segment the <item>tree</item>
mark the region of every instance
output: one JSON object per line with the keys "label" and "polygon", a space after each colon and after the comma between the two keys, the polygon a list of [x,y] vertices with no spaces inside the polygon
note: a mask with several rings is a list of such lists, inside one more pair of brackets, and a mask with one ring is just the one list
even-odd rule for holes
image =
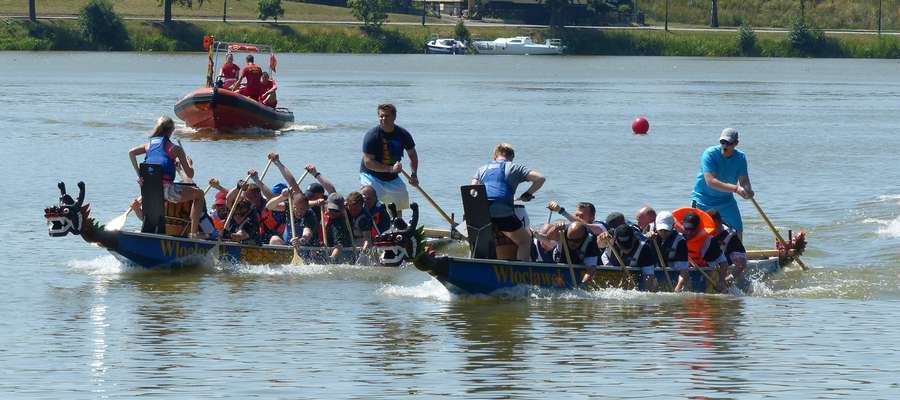
{"label": "tree", "polygon": [[711,20],[710,25],[713,29],[719,27],[718,16],[718,1],[716,0],[711,0]]}
{"label": "tree", "polygon": [[348,0],[348,5],[351,9],[352,13],[358,20],[363,22],[364,29],[369,32],[375,32],[380,30],[382,24],[387,18],[386,8],[387,0]]}
{"label": "tree", "polygon": [[107,0],[90,0],[80,11],[78,20],[81,32],[85,39],[103,50],[128,50],[131,46],[127,31],[121,19],[113,10],[112,4]]}
{"label": "tree", "polygon": [[29,0],[29,20],[33,22],[36,22],[35,0]]}
{"label": "tree", "polygon": [[265,21],[268,17],[273,17],[276,23],[277,23],[279,16],[283,16],[285,12],[281,4],[281,0],[258,0],[258,18]]}
{"label": "tree", "polygon": [[195,1],[200,7],[206,0],[158,0],[164,9],[164,23],[168,24],[172,22],[172,6],[174,2],[177,5],[191,9]]}
{"label": "tree", "polygon": [[542,0],[542,2],[549,13],[550,18],[549,25],[553,27],[561,27],[567,24],[568,20],[567,10],[572,3],[572,0]]}
{"label": "tree", "polygon": [[464,43],[468,49],[471,45],[471,33],[465,25],[462,19],[460,19],[455,26],[455,35],[454,35],[456,39]]}

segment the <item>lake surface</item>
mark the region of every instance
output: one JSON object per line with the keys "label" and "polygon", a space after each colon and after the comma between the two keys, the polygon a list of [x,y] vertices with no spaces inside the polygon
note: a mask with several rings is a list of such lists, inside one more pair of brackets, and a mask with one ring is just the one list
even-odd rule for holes
{"label": "lake surface", "polygon": [[[280,134],[216,137],[179,128],[178,136],[193,159],[200,183],[213,176],[229,183],[266,164],[265,153],[275,150],[296,174],[312,162],[344,193],[356,189],[362,134],[376,123],[376,104],[391,101],[399,107],[397,123],[413,132],[420,157],[420,184],[449,212],[462,213],[458,192],[499,141],[514,144],[518,161],[545,173],[548,182],[528,208],[533,222],[545,219],[544,203],[555,198],[571,209],[578,200],[596,203],[599,217],[618,210],[630,217],[644,203],[668,211],[688,204],[700,154],[726,126],[738,127],[759,204],[779,228],[808,231],[807,273],[794,267],[757,285],[753,296],[651,294],[613,289],[595,292],[528,292],[501,297],[454,297],[427,275],[412,268],[384,269],[349,266],[240,266],[194,271],[141,271],[74,237],[48,238],[40,211],[57,200],[56,182],[84,180],[95,218],[104,222],[123,212],[138,190],[126,151],[143,142],[159,115],[172,115],[175,101],[204,82],[204,54],[0,53],[5,101],[0,113],[5,191],[1,191],[0,285],[5,296],[0,305],[0,398],[375,398],[461,396],[472,398],[900,398],[900,132],[900,61],[850,60],[372,55],[279,55],[279,104],[293,109],[298,123]],[[772,248],[773,237],[750,203],[740,200],[749,248]],[[630,121],[642,114],[652,123],[649,136],[631,135]],[[425,225],[446,225],[420,196]],[[280,181],[274,168],[266,181]]]}

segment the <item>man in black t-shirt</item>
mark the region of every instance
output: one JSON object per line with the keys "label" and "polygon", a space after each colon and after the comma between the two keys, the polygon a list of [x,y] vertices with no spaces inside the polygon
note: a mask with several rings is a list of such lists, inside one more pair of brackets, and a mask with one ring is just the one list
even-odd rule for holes
{"label": "man in black t-shirt", "polygon": [[379,125],[369,130],[365,135],[362,148],[363,155],[360,167],[360,180],[362,185],[371,185],[375,190],[378,196],[384,204],[394,203],[399,211],[409,207],[409,197],[404,182],[398,177],[403,168],[401,162],[404,150],[409,157],[409,162],[411,171],[409,183],[414,186],[418,185],[417,171],[418,167],[418,159],[413,138],[407,130],[394,124],[396,117],[396,108],[391,104],[380,104],[378,108]]}

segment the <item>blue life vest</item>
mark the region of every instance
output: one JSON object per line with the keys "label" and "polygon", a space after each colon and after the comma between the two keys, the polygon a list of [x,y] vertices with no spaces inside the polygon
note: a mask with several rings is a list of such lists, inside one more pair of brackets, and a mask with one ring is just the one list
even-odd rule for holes
{"label": "blue life vest", "polygon": [[487,198],[490,202],[498,201],[512,206],[514,203],[514,189],[509,187],[508,180],[505,172],[507,160],[501,161],[493,161],[486,165],[484,173],[481,181],[485,186]]}
{"label": "blue life vest", "polygon": [[157,164],[161,166],[163,173],[163,183],[169,183],[174,182],[176,170],[174,157],[170,154],[167,148],[171,143],[166,136],[155,136],[150,139],[145,156],[144,163]]}

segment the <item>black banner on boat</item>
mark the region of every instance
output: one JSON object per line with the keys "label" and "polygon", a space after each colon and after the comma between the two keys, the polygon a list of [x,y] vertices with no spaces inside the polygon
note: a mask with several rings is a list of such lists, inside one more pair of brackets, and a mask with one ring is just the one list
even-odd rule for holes
{"label": "black banner on boat", "polygon": [[484,185],[468,185],[466,186],[461,186],[461,195],[464,208],[464,217],[466,222],[469,245],[472,252],[471,257],[475,258],[492,259],[496,258],[496,252],[495,241],[490,217],[489,204],[486,195],[486,190]]}
{"label": "black banner on boat", "polygon": [[144,214],[144,218],[141,232],[148,233],[165,233],[165,213],[162,180],[162,176],[163,172],[161,166],[157,164],[150,164],[142,163],[140,166],[140,175],[142,179],[141,193],[142,195],[142,210]]}

